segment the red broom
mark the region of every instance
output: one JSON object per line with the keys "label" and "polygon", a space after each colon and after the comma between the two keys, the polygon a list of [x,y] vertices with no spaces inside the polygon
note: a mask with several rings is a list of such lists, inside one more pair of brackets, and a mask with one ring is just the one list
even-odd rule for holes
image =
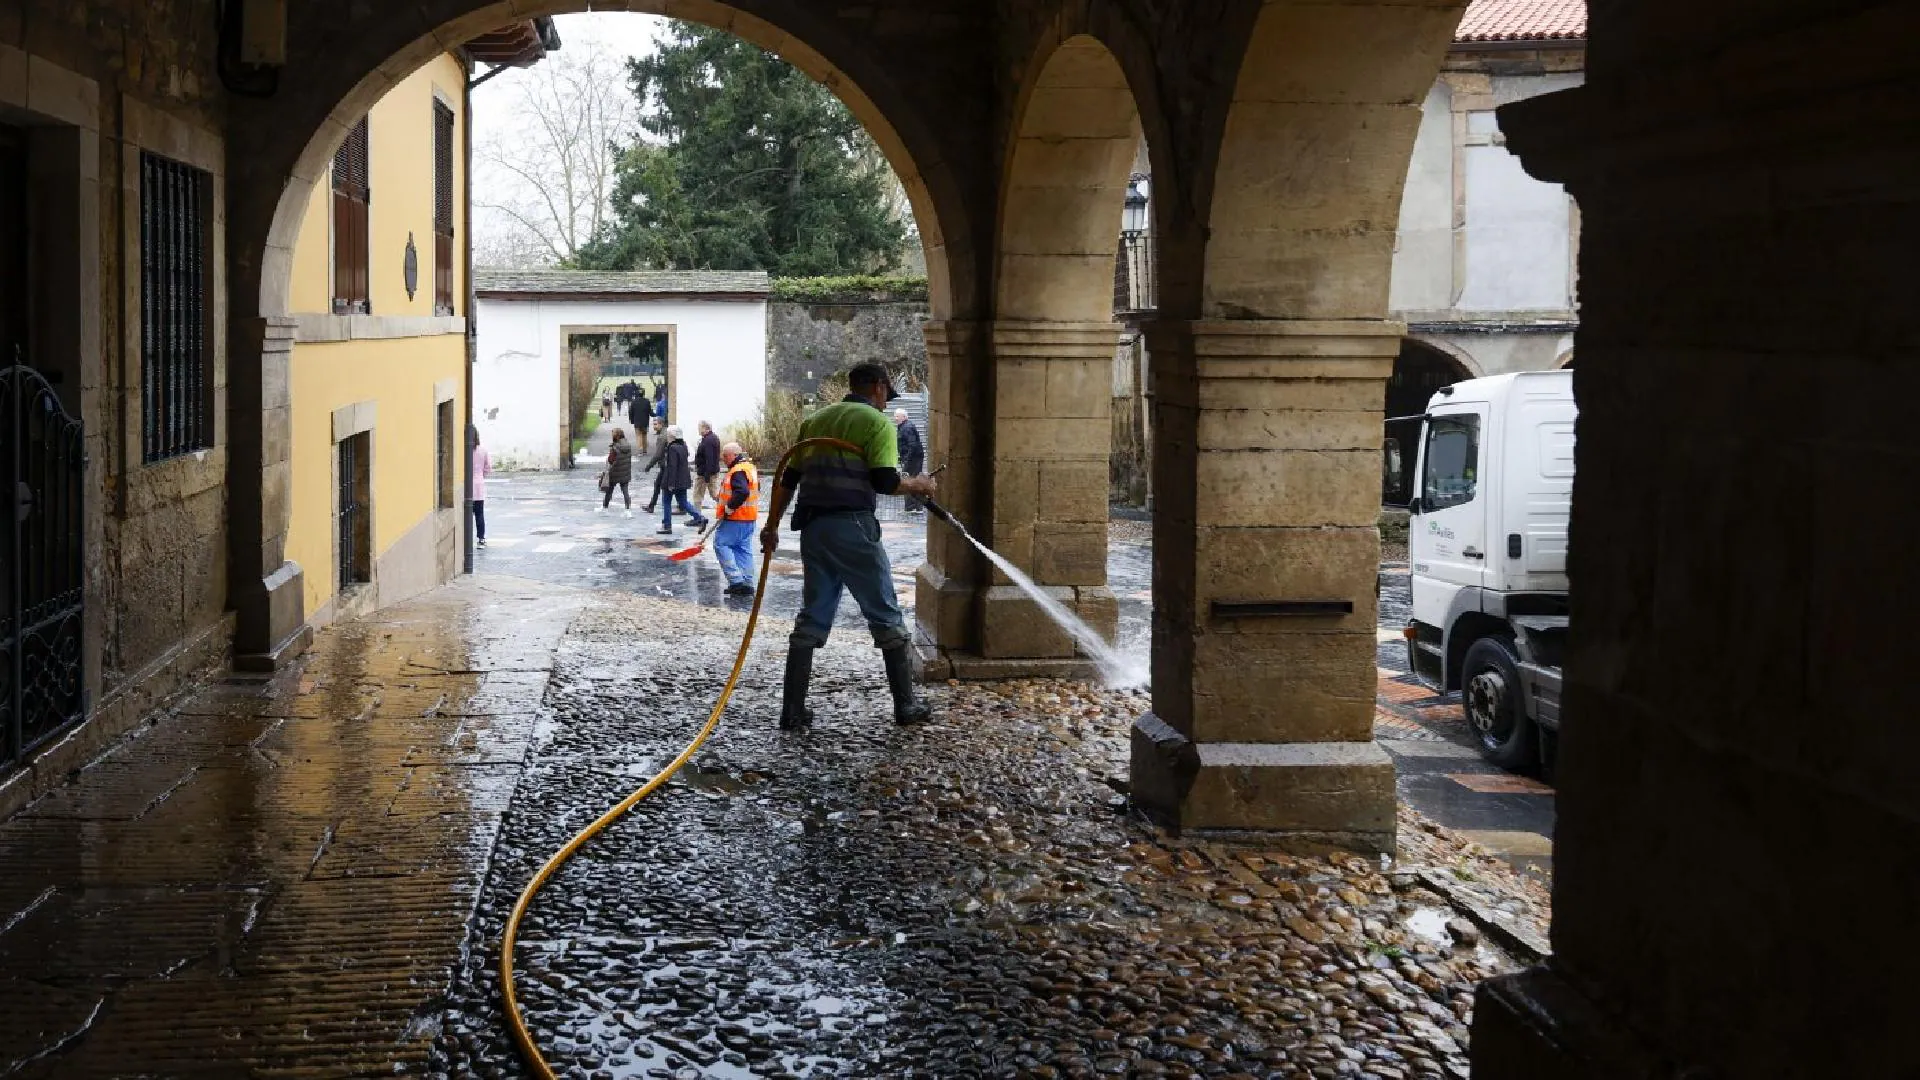
{"label": "red broom", "polygon": [[702,553],[722,519],[721,515],[717,512],[700,533],[692,546],[668,555],[668,560],[677,562],[685,561]]}

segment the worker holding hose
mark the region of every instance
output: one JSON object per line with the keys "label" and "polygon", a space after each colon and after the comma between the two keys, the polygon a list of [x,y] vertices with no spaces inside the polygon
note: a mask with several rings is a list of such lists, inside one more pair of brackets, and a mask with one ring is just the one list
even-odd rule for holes
{"label": "worker holding hose", "polygon": [[829,637],[843,587],[852,593],[882,654],[897,724],[919,724],[931,718],[931,709],[915,693],[908,650],[912,640],[897,600],[891,568],[875,513],[878,495],[900,494],[933,497],[937,486],[931,476],[902,478],[894,427],[884,408],[897,395],[883,366],[863,363],[849,373],[850,392],[842,401],[816,411],[801,424],[799,439],[830,438],[860,448],[859,452],[828,446],[805,446],[776,480],[768,522],[761,535],[765,552],[778,549],[780,521],[797,496],[793,527],[802,533],[803,605],[789,640],[780,722],[782,730],[804,730],[814,718],[805,703],[815,652]]}

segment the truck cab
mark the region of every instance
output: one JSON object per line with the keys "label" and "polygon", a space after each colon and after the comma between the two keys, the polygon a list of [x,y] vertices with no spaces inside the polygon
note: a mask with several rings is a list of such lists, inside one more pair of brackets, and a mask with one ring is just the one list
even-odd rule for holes
{"label": "truck cab", "polygon": [[1412,671],[1425,683],[1444,692],[1458,691],[1484,756],[1508,769],[1548,768],[1559,722],[1560,668],[1568,627],[1567,540],[1574,472],[1575,406],[1571,371],[1517,373],[1463,381],[1436,392],[1419,422],[1415,452],[1389,439],[1388,454],[1414,457],[1412,496],[1408,505],[1413,619],[1405,631]]}

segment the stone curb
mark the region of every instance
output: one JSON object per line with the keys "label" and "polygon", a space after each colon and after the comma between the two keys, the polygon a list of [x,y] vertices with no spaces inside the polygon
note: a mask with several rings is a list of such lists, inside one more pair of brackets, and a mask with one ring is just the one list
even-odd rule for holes
{"label": "stone curb", "polygon": [[1431,867],[1401,869],[1400,873],[1411,875],[1417,883],[1439,894],[1459,913],[1470,920],[1527,966],[1543,964],[1551,954],[1551,945],[1536,934],[1502,919],[1490,908],[1467,895],[1439,869]]}

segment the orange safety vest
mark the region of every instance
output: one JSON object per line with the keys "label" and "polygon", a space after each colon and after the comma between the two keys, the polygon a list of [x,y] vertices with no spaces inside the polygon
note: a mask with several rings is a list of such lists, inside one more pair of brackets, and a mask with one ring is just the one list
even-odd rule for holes
{"label": "orange safety vest", "polygon": [[[756,521],[758,516],[758,486],[757,469],[751,461],[743,458],[737,461],[727,470],[716,498],[726,521]],[[748,498],[738,509],[728,509],[732,489],[731,484],[734,473],[744,472],[748,480]]]}

